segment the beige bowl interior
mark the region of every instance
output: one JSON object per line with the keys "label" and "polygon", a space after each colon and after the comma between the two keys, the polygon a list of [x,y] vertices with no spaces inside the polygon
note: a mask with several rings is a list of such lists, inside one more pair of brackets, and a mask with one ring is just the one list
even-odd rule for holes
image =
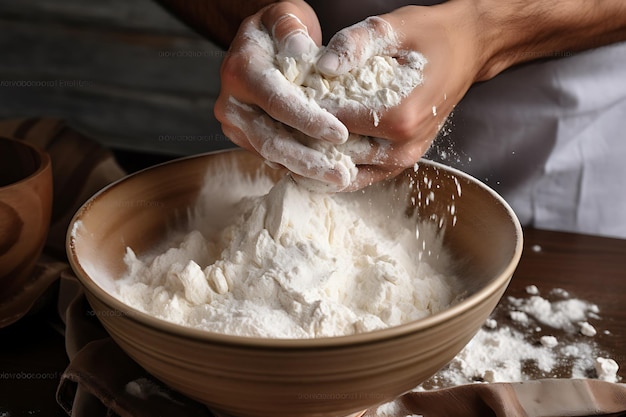
{"label": "beige bowl interior", "polygon": [[465,174],[428,161],[421,162],[417,170],[409,169],[391,183],[412,183],[411,192],[397,195],[394,207],[405,207],[408,215],[418,210],[419,218],[440,225],[444,243],[455,259],[455,272],[463,300],[446,310],[425,319],[379,331],[351,336],[305,340],[263,339],[220,335],[167,323],[126,306],[108,293],[114,280],[126,272],[122,257],[128,245],[139,254],[155,247],[172,228],[185,227],[189,207],[193,207],[209,171],[229,166],[256,175],[268,175],[275,179],[285,174],[267,167],[260,159],[245,151],[233,150],[181,159],[142,171],[104,189],[87,202],[76,214],[68,232],[68,255],[74,270],[86,288],[88,299],[102,323],[119,345],[144,368],[176,390],[221,411],[238,416],[345,416],[391,399],[419,384],[452,359],[474,335],[499,301],[521,256],[522,235],[519,223],[508,205],[487,187]]}

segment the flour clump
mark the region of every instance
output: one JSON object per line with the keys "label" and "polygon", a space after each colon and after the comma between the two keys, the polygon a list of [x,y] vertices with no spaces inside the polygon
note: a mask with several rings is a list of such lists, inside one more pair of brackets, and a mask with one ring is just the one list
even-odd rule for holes
{"label": "flour clump", "polygon": [[[360,66],[344,74],[336,76],[328,76],[317,70],[315,64],[324,51],[324,47],[319,47],[297,57],[276,54],[276,66],[287,79],[301,90],[308,99],[312,106],[319,106],[334,114],[347,109],[354,113],[366,110],[369,114],[374,125],[378,126],[382,111],[396,106],[418,86],[422,84],[424,79],[424,69],[427,63],[426,57],[416,51],[398,51],[398,56],[382,55],[373,55]],[[333,144],[323,141],[311,140],[297,136],[299,141],[334,158],[338,154],[342,156],[346,170],[352,173],[352,181],[356,175],[351,155],[372,152],[368,142],[376,139],[351,133],[347,142],[343,144]],[[386,35],[374,42],[376,48],[382,50],[398,41],[394,33],[391,29]],[[385,147],[380,147],[383,153]]]}
{"label": "flour clump", "polygon": [[364,107],[368,109],[376,125],[380,116],[379,112],[384,109],[397,106],[412,90],[423,82],[423,71],[427,61],[422,54],[414,51],[402,51],[402,64],[396,57],[379,55],[372,56],[361,66],[347,73],[333,77],[326,76],[315,69],[315,63],[324,50],[323,46],[317,50],[299,57],[277,56],[277,66],[289,81],[299,86],[306,96],[311,100],[332,112],[348,107],[356,109]]}

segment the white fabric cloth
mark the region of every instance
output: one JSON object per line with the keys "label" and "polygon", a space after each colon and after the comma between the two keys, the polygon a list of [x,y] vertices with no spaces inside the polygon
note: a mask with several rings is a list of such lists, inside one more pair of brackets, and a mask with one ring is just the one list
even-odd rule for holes
{"label": "white fabric cloth", "polygon": [[453,114],[449,142],[454,150],[446,161],[484,181],[503,195],[512,206],[523,223],[542,228],[626,238],[626,72],[626,42],[556,59],[529,64],[508,70],[492,80],[473,87]]}

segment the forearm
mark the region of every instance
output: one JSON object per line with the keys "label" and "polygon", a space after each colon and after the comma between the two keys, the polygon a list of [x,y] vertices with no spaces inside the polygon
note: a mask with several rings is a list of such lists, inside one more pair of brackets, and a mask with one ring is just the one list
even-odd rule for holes
{"label": "forearm", "polygon": [[226,0],[222,1],[212,0],[155,0],[188,25],[204,36],[226,48],[234,37],[242,21],[247,17],[255,13],[264,7],[280,0]]}
{"label": "forearm", "polygon": [[[565,56],[571,53],[626,40],[626,0],[616,0],[479,0],[472,5],[476,14],[482,47],[488,51],[482,69],[478,74],[477,80],[489,79],[510,66],[535,59]],[[467,0],[453,0],[459,3]]]}

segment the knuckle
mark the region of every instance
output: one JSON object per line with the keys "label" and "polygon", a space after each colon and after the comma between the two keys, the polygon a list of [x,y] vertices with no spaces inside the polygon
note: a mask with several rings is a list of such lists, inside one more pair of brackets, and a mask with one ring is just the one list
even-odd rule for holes
{"label": "knuckle", "polygon": [[406,112],[402,112],[401,114],[397,114],[393,119],[389,121],[391,131],[395,142],[402,143],[408,142],[415,138],[421,130],[422,126],[422,122],[420,118]]}
{"label": "knuckle", "polygon": [[233,52],[229,52],[224,59],[221,66],[220,71],[220,75],[222,79],[222,84],[228,83],[229,84],[239,84],[242,78],[246,73],[247,61],[241,54]]}
{"label": "knuckle", "polygon": [[375,35],[385,36],[392,32],[393,30],[389,22],[379,16],[369,16],[364,22],[366,27],[370,29]]}

